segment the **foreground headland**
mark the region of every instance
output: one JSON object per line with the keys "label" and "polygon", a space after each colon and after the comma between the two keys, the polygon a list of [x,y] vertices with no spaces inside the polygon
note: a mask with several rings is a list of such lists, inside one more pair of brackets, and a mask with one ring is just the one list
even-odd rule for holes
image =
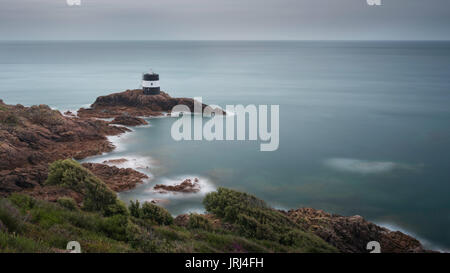
{"label": "foreground headland", "polygon": [[[101,163],[85,163],[81,165],[72,159],[78,160],[112,151],[114,147],[107,137],[127,133],[129,129],[121,125],[136,126],[148,123],[140,117],[164,116],[176,105],[183,104],[194,110],[194,100],[189,98],[172,98],[167,93],[151,96],[144,95],[142,90],[128,90],[123,92],[99,97],[88,109],[82,108],[75,113],[67,112],[63,114],[44,105],[28,107],[20,105],[8,105],[0,100],[0,240],[0,251],[27,252],[62,252],[65,248],[64,243],[77,238],[86,252],[352,252],[367,252],[367,242],[376,241],[380,243],[382,252],[427,252],[419,241],[398,231],[394,232],[364,220],[361,216],[340,216],[309,208],[285,211],[276,210],[267,206],[265,202],[247,194],[221,188],[216,192],[208,194],[204,201],[206,214],[179,215],[175,219],[163,208],[151,203],[133,203],[128,207],[117,199],[116,193],[134,188],[149,177],[131,168],[120,168],[113,165],[126,159],[120,158]],[[190,194],[199,190],[197,182],[188,180],[174,186],[155,185],[155,190]]]}

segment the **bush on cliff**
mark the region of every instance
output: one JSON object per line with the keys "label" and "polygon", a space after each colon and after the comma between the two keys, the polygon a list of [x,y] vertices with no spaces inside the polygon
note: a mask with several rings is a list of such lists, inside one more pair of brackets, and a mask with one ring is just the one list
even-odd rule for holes
{"label": "bush on cliff", "polygon": [[163,208],[148,202],[145,202],[141,207],[139,202],[137,199],[135,202],[131,201],[129,208],[131,215],[137,218],[149,220],[154,222],[160,225],[169,225],[173,223],[173,218],[171,214],[167,210]]}
{"label": "bush on cliff", "polygon": [[59,205],[70,210],[78,210],[78,208],[77,204],[73,198],[67,197],[62,197],[58,199],[57,202]]}
{"label": "bush on cliff", "polygon": [[10,196],[9,196],[8,200],[18,207],[23,211],[26,211],[31,209],[36,205],[37,201],[33,198],[30,196],[22,194],[14,193]]}
{"label": "bush on cliff", "polygon": [[118,214],[126,215],[128,212],[126,207],[117,197],[116,193],[109,189],[106,184],[74,160],[68,159],[64,160],[59,160],[52,163],[49,168],[48,178],[45,183],[47,185],[58,185],[69,188],[83,195],[84,196],[83,205],[83,209],[89,211],[98,211],[106,216],[110,216]]}
{"label": "bush on cliff", "polygon": [[223,188],[219,188],[217,192],[210,193],[205,197],[203,202],[207,211],[211,212],[226,221],[234,224],[241,235],[249,238],[253,238],[258,240],[275,241],[282,245],[289,246],[298,247],[306,252],[332,252],[337,251],[320,238],[310,233],[304,231],[295,223],[286,216],[280,212],[267,206],[265,202],[255,197],[248,194]]}
{"label": "bush on cliff", "polygon": [[188,225],[187,225],[189,229],[199,229],[209,231],[213,230],[213,227],[210,220],[207,218],[201,215],[197,214],[194,213],[189,216]]}

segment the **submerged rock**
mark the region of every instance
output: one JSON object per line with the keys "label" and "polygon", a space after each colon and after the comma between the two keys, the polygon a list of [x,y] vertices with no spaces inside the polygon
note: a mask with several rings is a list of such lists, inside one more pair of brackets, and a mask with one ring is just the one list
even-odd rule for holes
{"label": "submerged rock", "polygon": [[150,202],[154,204],[161,204],[166,205],[170,203],[170,200],[166,199],[152,199]]}
{"label": "submerged rock", "polygon": [[72,112],[68,110],[69,111],[64,112],[65,117],[66,116],[75,117],[76,115]]}
{"label": "submerged rock", "polygon": [[198,178],[195,178],[193,183],[191,179],[185,179],[182,183],[175,185],[168,185],[158,184],[154,186],[154,190],[158,191],[160,193],[174,192],[189,193],[196,193],[200,191],[200,187]]}
{"label": "submerged rock", "polygon": [[107,160],[103,161],[103,164],[121,164],[127,162],[128,162],[128,160],[124,158],[119,158],[121,159],[115,159]]}

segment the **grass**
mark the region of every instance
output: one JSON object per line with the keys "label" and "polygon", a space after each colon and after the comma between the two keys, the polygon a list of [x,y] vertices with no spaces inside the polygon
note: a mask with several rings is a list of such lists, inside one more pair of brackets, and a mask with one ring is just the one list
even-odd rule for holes
{"label": "grass", "polygon": [[0,252],[59,252],[64,251],[69,241],[79,241],[83,252],[207,252],[335,252],[335,249],[313,235],[295,228],[292,234],[294,243],[249,236],[240,230],[238,222],[232,230],[219,227],[212,227],[207,219],[200,215],[195,215],[186,227],[178,226],[174,224],[163,225],[151,220],[138,218],[130,215],[115,215],[106,217],[102,213],[79,210],[73,210],[57,203],[35,200],[30,197],[16,194],[7,198],[0,199],[2,206],[0,221],[0,247]]}

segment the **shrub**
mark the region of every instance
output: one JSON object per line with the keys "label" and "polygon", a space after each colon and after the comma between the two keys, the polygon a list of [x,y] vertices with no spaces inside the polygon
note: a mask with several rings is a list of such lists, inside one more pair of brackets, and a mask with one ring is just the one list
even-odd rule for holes
{"label": "shrub", "polygon": [[5,233],[0,231],[0,252],[10,253],[11,252],[33,253],[40,252],[50,252],[51,249],[39,241],[35,241],[31,239],[20,236],[16,234],[11,234]]}
{"label": "shrub", "polygon": [[0,199],[0,223],[1,221],[3,227],[2,229],[6,230],[9,232],[18,232],[22,231],[25,220],[26,222],[26,217],[24,217],[16,207],[7,199]]}
{"label": "shrub", "polygon": [[20,208],[25,211],[31,210],[36,205],[37,201],[32,197],[28,195],[13,193],[13,194],[8,197],[8,198],[16,207]]}
{"label": "shrub", "polygon": [[128,217],[123,215],[116,215],[106,218],[104,218],[100,225],[100,228],[103,233],[107,236],[116,240],[121,241],[126,241],[127,237],[127,232],[126,234],[128,223]]}
{"label": "shrub", "polygon": [[57,202],[58,204],[63,207],[72,211],[74,211],[78,210],[78,206],[74,199],[69,197],[62,197],[57,200]]}
{"label": "shrub", "polygon": [[276,242],[282,245],[289,246],[298,247],[303,251],[309,250],[320,251],[334,251],[336,250],[314,234],[303,231],[299,225],[280,212],[269,207],[262,201],[251,195],[223,188],[219,188],[217,192],[210,193],[205,197],[203,202],[207,211],[211,212],[227,221],[236,225],[241,235],[246,237],[260,240]]}
{"label": "shrub", "polygon": [[160,239],[156,237],[151,229],[140,226],[133,223],[130,223],[127,227],[126,232],[127,240],[132,247],[138,250],[149,253],[156,252],[161,250],[159,246],[161,244]]}
{"label": "shrub", "polygon": [[[227,221],[245,226],[253,231],[252,234],[255,235],[258,229],[267,230],[273,230],[273,232],[280,234],[291,228],[299,228],[299,226],[292,221],[286,216],[275,210],[267,206],[265,202],[251,195],[223,188],[219,188],[217,192],[208,193],[203,202],[207,211],[211,212]],[[260,226],[265,224],[265,227]]]}
{"label": "shrub", "polygon": [[188,224],[188,228],[191,229],[200,229],[208,231],[210,231],[214,228],[213,227],[211,223],[210,220],[203,216],[198,214],[191,214],[189,218]]}
{"label": "shrub", "polygon": [[152,220],[161,225],[169,225],[173,223],[173,218],[171,214],[165,209],[163,208],[148,202],[145,202],[142,206],[142,218]]}
{"label": "shrub", "polygon": [[83,205],[83,209],[90,211],[98,211],[106,216],[110,216],[118,214],[124,215],[128,213],[127,209],[121,201],[117,199],[116,193],[109,189],[103,181],[98,178],[74,160],[68,159],[64,160],[59,160],[54,162],[50,165],[48,177],[45,183],[47,185],[58,185],[69,188],[83,195],[84,196]]}
{"label": "shrub", "polygon": [[130,214],[134,217],[139,218],[143,217],[142,216],[142,210],[140,208],[140,203],[137,199],[134,203],[131,199],[129,207]]}
{"label": "shrub", "polygon": [[137,218],[149,220],[154,222],[160,225],[169,225],[173,223],[173,218],[171,214],[167,210],[163,208],[148,202],[145,202],[141,208],[139,201],[133,202],[131,200],[129,208],[131,215]]}
{"label": "shrub", "polygon": [[0,219],[0,232],[7,232],[7,228],[6,227]]}

